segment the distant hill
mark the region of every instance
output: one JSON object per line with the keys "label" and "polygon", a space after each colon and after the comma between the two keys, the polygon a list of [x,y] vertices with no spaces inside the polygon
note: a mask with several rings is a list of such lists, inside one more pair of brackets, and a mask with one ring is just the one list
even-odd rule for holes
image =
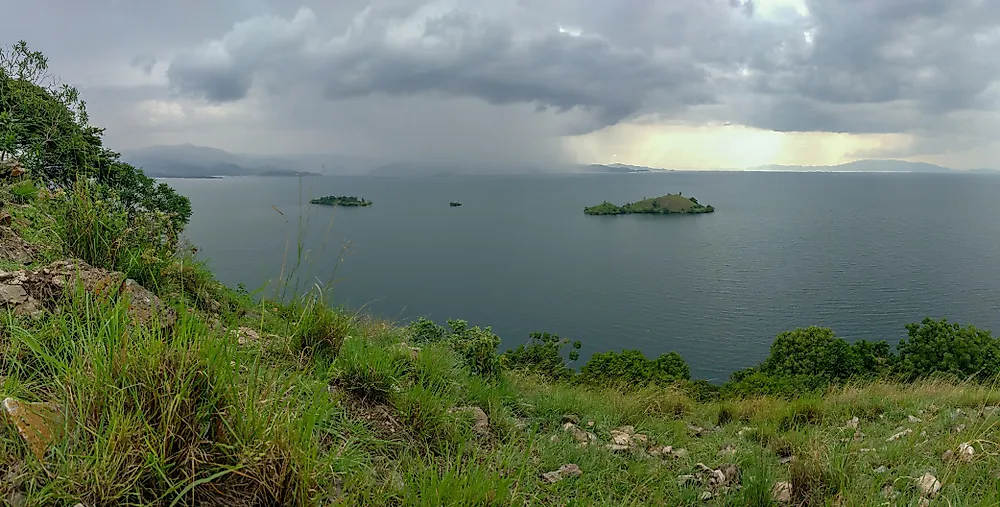
{"label": "distant hill", "polygon": [[584,166],[581,166],[582,172],[591,173],[629,173],[657,171],[662,171],[662,169],[652,169],[648,167],[629,165],[616,163],[614,164],[592,164]]}
{"label": "distant hill", "polygon": [[749,170],[765,171],[810,172],[821,171],[838,172],[903,172],[926,173],[946,173],[956,171],[950,168],[928,163],[907,161],[891,159],[866,159],[837,165],[827,166],[772,165],[758,166]]}
{"label": "distant hill", "polygon": [[357,174],[370,169],[375,163],[364,158],[335,155],[308,154],[281,156],[277,155],[259,155],[237,154],[218,149],[190,144],[160,145],[122,152],[122,160],[142,168],[146,174],[152,177],[172,177],[195,178],[218,176],[285,176],[335,174]]}

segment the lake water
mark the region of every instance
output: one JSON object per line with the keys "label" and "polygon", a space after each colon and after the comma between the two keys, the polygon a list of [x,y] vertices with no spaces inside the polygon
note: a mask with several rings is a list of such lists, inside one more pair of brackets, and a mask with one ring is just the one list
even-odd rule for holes
{"label": "lake water", "polygon": [[[929,316],[1000,330],[1000,176],[958,174],[673,172],[660,174],[399,178],[353,177],[165,180],[193,201],[194,215],[186,233],[223,283],[256,288],[275,278],[295,258],[297,237],[304,237],[310,261],[302,272],[326,281],[332,277],[343,245],[351,244],[336,270],[335,300],[404,322],[423,315],[440,322],[454,317],[493,327],[508,348],[525,342],[530,331],[547,331],[584,342],[580,364],[593,352],[634,347],[651,356],[676,350],[689,362],[694,377],[722,380],[732,371],[761,361],[777,333],[803,325],[829,326],[846,339],[885,339],[894,344],[905,335],[904,324]],[[620,203],[679,191],[716,207],[714,215],[586,217],[582,207],[606,200]],[[362,209],[302,205],[308,198],[331,194],[364,196],[375,203]],[[463,207],[448,207],[456,199]]]}

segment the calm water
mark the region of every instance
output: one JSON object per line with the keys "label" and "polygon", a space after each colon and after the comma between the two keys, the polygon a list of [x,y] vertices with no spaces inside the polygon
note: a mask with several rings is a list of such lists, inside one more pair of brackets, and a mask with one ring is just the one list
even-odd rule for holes
{"label": "calm water", "polygon": [[[278,277],[285,255],[293,259],[300,214],[309,220],[303,227],[313,276],[329,280],[343,245],[352,244],[337,271],[336,300],[402,321],[425,315],[439,321],[458,317],[479,325],[491,325],[509,348],[525,341],[530,331],[547,331],[584,342],[583,357],[607,349],[637,348],[649,355],[678,350],[698,377],[721,380],[733,370],[761,361],[777,332],[810,324],[829,326],[846,339],[886,339],[894,343],[906,334],[903,325],[928,315],[1000,330],[1000,177],[981,175],[730,173],[675,173],[661,174],[421,178],[325,177],[300,180],[292,178],[246,178],[168,181],[193,201],[194,215],[187,233],[224,283],[255,288]],[[607,199],[619,203],[678,191],[718,208],[711,215],[590,217],[581,208]],[[327,194],[365,196],[376,203],[368,209],[355,209],[300,205],[303,200]],[[449,208],[451,200],[463,201],[464,207]]]}

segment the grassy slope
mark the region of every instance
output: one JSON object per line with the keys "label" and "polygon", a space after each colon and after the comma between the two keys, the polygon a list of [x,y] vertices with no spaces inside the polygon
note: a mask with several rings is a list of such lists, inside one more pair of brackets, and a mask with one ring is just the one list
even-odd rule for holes
{"label": "grassy slope", "polygon": [[[997,414],[989,408],[1000,403],[1000,392],[988,387],[929,382],[910,385],[878,384],[837,389],[823,397],[787,401],[767,398],[698,403],[671,389],[654,388],[628,393],[555,384],[509,371],[496,383],[471,375],[451,349],[431,344],[412,354],[406,329],[304,298],[285,304],[261,303],[217,285],[203,269],[178,256],[157,280],[159,293],[182,311],[179,323],[166,331],[130,327],[122,303],[94,300],[79,292],[66,300],[62,312],[35,319],[0,315],[0,396],[61,403],[72,422],[43,461],[36,460],[12,427],[0,424],[0,498],[22,495],[29,505],[173,505],[543,505],[769,505],[772,483],[791,479],[798,500],[815,504],[880,505],[886,483],[901,493],[895,505],[916,505],[919,496],[911,480],[929,471],[943,482],[940,505],[998,505]],[[10,207],[18,232],[42,248],[36,266],[67,255],[56,210],[39,201],[26,207]],[[713,467],[735,462],[741,469],[741,488],[702,502],[704,488],[678,485],[677,476],[695,473],[697,462]],[[616,453],[605,448],[613,429],[630,424],[657,444],[687,449],[687,457],[657,458],[639,449]],[[590,420],[600,443],[581,447],[561,426],[566,413],[578,416],[584,428]],[[479,405],[491,418],[488,433],[476,434],[469,416],[450,408]],[[538,475],[569,463],[580,465],[583,475],[546,485]],[[970,441],[977,451],[971,463],[942,460],[942,453]],[[851,417],[859,417],[862,436],[844,426]],[[720,428],[696,437],[688,425]],[[905,437],[886,442],[901,427],[915,430]]]}
{"label": "grassy slope", "polygon": [[654,210],[654,202],[658,204],[660,209],[666,209],[671,212],[684,212],[696,205],[688,198],[680,195],[672,194],[668,195],[646,199],[634,203],[629,208],[634,212],[648,212]]}

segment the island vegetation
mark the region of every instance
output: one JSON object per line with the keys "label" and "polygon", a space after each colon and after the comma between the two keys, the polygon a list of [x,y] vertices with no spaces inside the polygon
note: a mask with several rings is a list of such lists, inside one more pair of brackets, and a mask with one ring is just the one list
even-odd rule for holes
{"label": "island vegetation", "polygon": [[449,203],[449,206],[453,207],[457,207],[462,206],[462,203],[457,201],[453,201]]}
{"label": "island vegetation", "polygon": [[0,425],[0,500],[9,505],[710,505],[796,506],[843,505],[995,505],[1000,424],[1000,342],[987,330],[930,318],[906,326],[895,348],[886,341],[848,341],[819,326],[778,333],[763,361],[716,383],[694,379],[682,356],[669,351],[650,359],[640,350],[600,351],[582,359],[583,344],[548,333],[533,333],[505,353],[494,331],[462,321],[397,323],[331,304],[329,283],[297,295],[226,287],[179,240],[191,210],[169,187],[151,186],[137,168],[116,162],[115,153],[100,146],[97,129],[70,111],[60,90],[30,84],[46,70],[44,57],[18,45],[0,57],[0,120],[2,151],[0,170]]}
{"label": "island vegetation", "polygon": [[700,204],[694,197],[686,197],[678,193],[652,198],[646,198],[634,203],[628,203],[620,207],[607,201],[597,205],[585,208],[584,212],[589,215],[653,214],[690,214],[711,213],[715,211],[713,206]]}
{"label": "island vegetation", "polygon": [[371,206],[372,202],[363,198],[359,198],[354,196],[325,196],[320,198],[310,199],[311,204],[335,206],[358,207],[364,207]]}

